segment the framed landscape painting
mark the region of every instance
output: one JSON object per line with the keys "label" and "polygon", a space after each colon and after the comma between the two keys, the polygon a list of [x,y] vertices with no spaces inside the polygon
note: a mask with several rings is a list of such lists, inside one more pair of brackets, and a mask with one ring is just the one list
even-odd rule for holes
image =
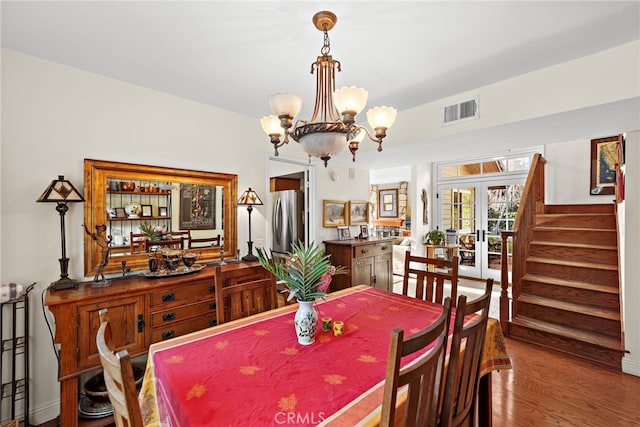
{"label": "framed landscape painting", "polygon": [[346,208],[347,202],[342,201],[330,200],[323,200],[323,227],[335,227],[348,225],[346,223]]}
{"label": "framed landscape painting", "polygon": [[616,177],[617,173],[616,168],[616,164],[621,160],[618,160],[618,145],[621,141],[621,136],[615,136],[611,137],[601,138],[591,140],[591,176],[590,195],[613,195],[615,191]]}
{"label": "framed landscape painting", "polygon": [[366,201],[349,201],[349,219],[348,223],[351,225],[365,225],[368,223],[369,211],[369,203]]}

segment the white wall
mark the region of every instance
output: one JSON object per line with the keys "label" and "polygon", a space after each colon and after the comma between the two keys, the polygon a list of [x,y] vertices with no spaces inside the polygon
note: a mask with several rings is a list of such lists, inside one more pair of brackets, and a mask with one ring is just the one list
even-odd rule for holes
{"label": "white wall", "polygon": [[[39,423],[55,418],[59,412],[56,361],[40,303],[41,292],[53,281],[59,279],[60,233],[59,216],[51,204],[36,204],[35,200],[56,175],[63,174],[79,189],[83,189],[83,158],[91,158],[238,174],[238,191],[250,186],[260,188],[265,180],[264,157],[271,148],[257,120],[78,70],[11,51],[2,50],[2,151],[1,282],[38,283],[30,297],[31,323],[31,395],[32,422]],[[70,277],[82,279],[83,267],[83,204],[73,204],[66,216],[67,255],[70,259]],[[248,228],[246,209],[238,209],[238,240],[240,249],[245,253]],[[252,217],[255,228],[254,239],[263,238],[265,206],[255,208]]]}

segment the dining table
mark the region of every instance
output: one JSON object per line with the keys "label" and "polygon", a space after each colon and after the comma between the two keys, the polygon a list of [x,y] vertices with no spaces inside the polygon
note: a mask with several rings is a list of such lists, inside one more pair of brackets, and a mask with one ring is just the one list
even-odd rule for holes
{"label": "dining table", "polygon": [[[319,323],[315,341],[312,345],[298,345],[293,320],[297,305],[293,304],[153,344],[149,348],[147,365],[139,398],[145,426],[197,427],[214,425],[235,426],[317,425],[336,426],[375,425],[379,423],[391,330],[401,328],[408,335],[424,329],[435,321],[443,309],[441,305],[364,285],[360,285],[332,293],[316,301]],[[480,389],[479,402],[490,405],[490,376],[492,371],[512,368],[502,332],[496,319],[489,318],[481,368],[484,381]],[[343,334],[336,336],[331,329],[322,330],[322,317],[343,322]],[[479,409],[482,425],[491,425],[490,407]],[[405,357],[402,364],[410,363],[413,357]]]}

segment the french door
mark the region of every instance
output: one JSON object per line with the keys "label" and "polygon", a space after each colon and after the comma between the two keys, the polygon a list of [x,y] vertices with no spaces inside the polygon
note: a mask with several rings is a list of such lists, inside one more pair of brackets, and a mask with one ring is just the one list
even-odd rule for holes
{"label": "french door", "polygon": [[[526,177],[503,177],[499,179],[477,180],[463,180],[453,183],[442,183],[437,186],[437,197],[436,222],[441,230],[445,230],[451,235],[455,229],[458,242],[459,274],[465,276],[484,279],[489,278],[500,280],[502,243],[501,238],[501,231],[513,229]],[[509,271],[511,271],[511,244],[508,244]]]}

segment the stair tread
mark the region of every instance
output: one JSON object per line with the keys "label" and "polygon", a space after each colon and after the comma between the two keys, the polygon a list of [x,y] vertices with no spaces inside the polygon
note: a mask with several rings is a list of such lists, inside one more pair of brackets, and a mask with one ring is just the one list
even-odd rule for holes
{"label": "stair tread", "polygon": [[555,285],[589,290],[618,295],[619,291],[618,287],[609,286],[574,280],[563,279],[550,276],[539,275],[528,273],[521,278],[524,280]]}
{"label": "stair tread", "polygon": [[524,302],[558,309],[582,314],[609,320],[620,321],[620,314],[618,310],[613,310],[602,307],[558,300],[535,295],[525,294],[521,294],[517,302]]}
{"label": "stair tread", "polygon": [[618,264],[610,264],[590,262],[565,260],[554,258],[549,258],[533,256],[529,256],[526,260],[527,261],[560,265],[589,268],[603,270],[618,271]]}
{"label": "stair tread", "polygon": [[617,246],[613,245],[602,245],[591,243],[585,243],[565,242],[551,241],[533,240],[529,242],[532,245],[544,245],[562,247],[582,248],[589,249],[591,248],[599,250],[613,250],[617,251]]}
{"label": "stair tread", "polygon": [[532,227],[534,230],[549,231],[553,231],[564,230],[569,231],[596,232],[616,232],[616,228],[605,228],[583,227],[553,226],[555,225],[544,224],[546,225],[535,225]]}
{"label": "stair tread", "polygon": [[611,336],[600,334],[596,332],[587,331],[553,323],[537,319],[533,319],[522,316],[518,316],[512,320],[512,323],[528,328],[554,334],[595,345],[612,350],[624,352],[621,340]]}

